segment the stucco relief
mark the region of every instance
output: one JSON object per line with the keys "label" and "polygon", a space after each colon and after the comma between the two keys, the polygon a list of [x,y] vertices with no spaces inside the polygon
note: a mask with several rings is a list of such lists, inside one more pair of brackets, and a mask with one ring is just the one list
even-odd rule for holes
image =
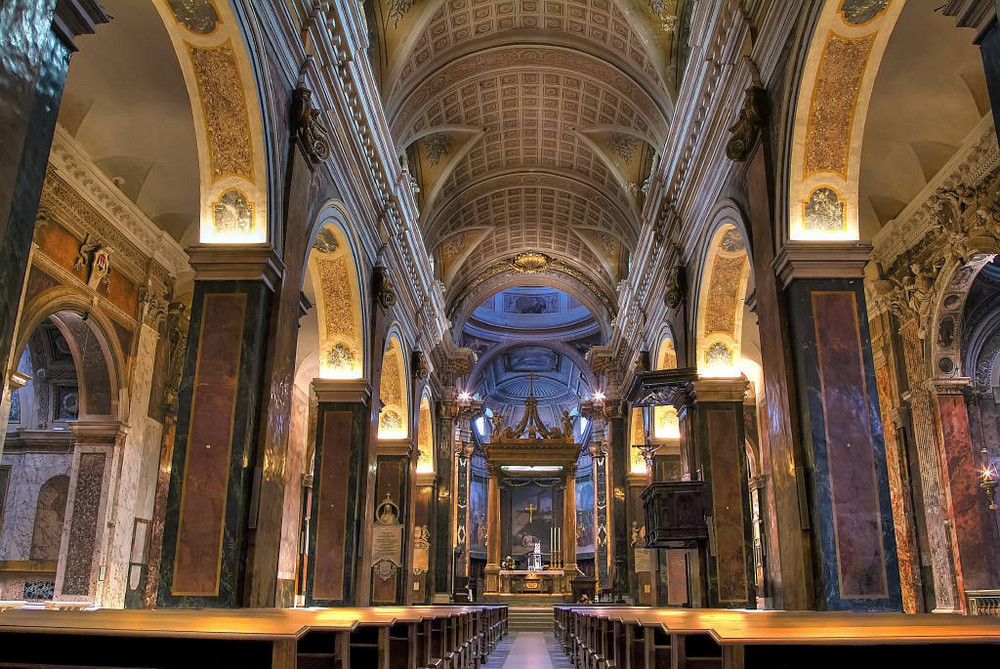
{"label": "stucco relief", "polygon": [[316,262],[322,287],[325,312],[326,337],[344,336],[350,338],[355,337],[354,313],[351,301],[351,295],[346,258],[340,257],[332,260],[320,260]]}
{"label": "stucco relief", "polygon": [[254,158],[245,92],[231,42],[227,42],[221,46],[207,49],[187,45],[197,83],[206,126],[213,181],[228,175],[242,176],[250,180],[254,179]]}
{"label": "stucco relief", "polygon": [[720,332],[734,335],[738,297],[737,293],[746,260],[745,256],[741,255],[737,257],[717,256],[712,270],[707,299],[705,321],[705,333]]}
{"label": "stucco relief", "polygon": [[855,39],[831,33],[828,39],[819,65],[810,105],[804,166],[804,176],[821,171],[830,171],[847,179],[850,135],[859,92],[867,61],[876,37],[875,33]]}

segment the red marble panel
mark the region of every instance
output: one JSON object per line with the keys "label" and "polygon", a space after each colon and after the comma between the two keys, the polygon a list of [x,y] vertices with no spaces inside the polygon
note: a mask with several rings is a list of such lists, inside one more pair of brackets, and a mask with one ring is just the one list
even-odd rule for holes
{"label": "red marble panel", "polygon": [[993,587],[988,556],[990,548],[989,542],[992,532],[984,515],[985,506],[979,485],[979,465],[972,444],[965,398],[961,395],[938,395],[937,404],[941,433],[941,444],[944,467],[943,477],[949,493],[947,497],[949,513],[953,524],[957,553],[955,557],[956,577],[960,589],[985,589]]}
{"label": "red marble panel", "polygon": [[347,521],[347,507],[352,429],[352,411],[325,411],[322,416],[323,424],[321,468],[314,489],[317,496],[317,511],[315,525],[315,556],[313,580],[313,598],[323,600],[342,600],[344,592],[344,557],[346,545]]}
{"label": "red marble panel", "polygon": [[712,477],[712,491],[717,551],[716,557],[719,594],[719,600],[723,602],[746,602],[749,596],[748,591],[743,505],[743,481],[746,475],[740,464],[741,447],[734,409],[710,409],[705,412]]}
{"label": "red marble panel", "polygon": [[204,297],[190,416],[172,588],[172,595],[218,596],[232,447],[232,433],[237,396],[239,371],[247,297],[243,294],[210,294]]}
{"label": "red marble panel", "polygon": [[865,377],[862,346],[855,294],[851,291],[816,291],[811,296],[814,319],[821,400],[823,405],[829,492],[832,509],[840,591],[842,599],[883,598],[888,595],[875,464],[874,444],[869,417],[869,395]]}
{"label": "red marble panel", "polygon": [[102,495],[106,457],[104,453],[91,453],[80,454],[66,559],[62,594],[73,596],[89,596],[93,571],[98,527],[98,518]]}

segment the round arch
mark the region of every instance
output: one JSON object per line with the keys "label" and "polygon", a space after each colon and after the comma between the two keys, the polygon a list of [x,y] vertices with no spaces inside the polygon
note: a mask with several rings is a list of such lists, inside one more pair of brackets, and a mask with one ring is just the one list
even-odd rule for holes
{"label": "round arch", "polygon": [[457,344],[464,328],[472,313],[487,299],[499,292],[508,289],[522,287],[545,287],[561,290],[576,299],[588,309],[594,317],[600,328],[602,341],[606,341],[610,334],[610,312],[602,297],[576,279],[560,272],[546,272],[535,274],[516,273],[512,270],[488,278],[477,284],[470,290],[459,297],[450,309],[453,335]]}
{"label": "round arch", "polygon": [[791,121],[788,172],[788,238],[806,240],[859,240],[859,185],[862,142],[869,104],[881,61],[905,0],[876,3],[845,3],[838,0],[827,0],[817,7],[813,32],[800,67],[794,117]]}
{"label": "round arch", "polygon": [[[11,357],[12,368],[8,370],[8,375],[16,371],[16,367],[28,344],[30,337],[45,320],[51,318],[70,344],[77,370],[77,377],[80,385],[81,405],[91,414],[88,398],[93,389],[88,387],[87,375],[81,367],[80,353],[75,340],[80,336],[92,337],[100,347],[107,369],[110,399],[110,411],[106,415],[110,415],[116,420],[125,420],[128,403],[123,401],[122,381],[125,377],[127,365],[126,355],[116,337],[112,335],[114,327],[113,321],[83,295],[57,288],[41,294],[24,308],[15,342],[15,355]],[[64,319],[52,318],[61,312],[70,312],[80,317],[75,323],[69,323]]]}
{"label": "round arch", "polygon": [[931,341],[931,354],[927,362],[931,367],[928,371],[929,378],[952,379],[974,376],[974,370],[968,370],[962,351],[962,337],[965,309],[970,288],[985,266],[996,258],[996,251],[972,254],[967,262],[955,261],[947,268],[940,272],[930,295],[922,295],[916,290],[910,306],[919,309],[919,303],[913,300],[933,300],[933,316],[927,334]]}
{"label": "round arch", "polygon": [[394,324],[389,330],[383,352],[379,396],[382,406],[379,416],[378,431],[378,438],[386,440],[408,439],[410,422],[408,373],[406,355],[398,325]]}
{"label": "round arch", "polygon": [[270,184],[268,167],[273,149],[265,136],[267,91],[260,59],[261,44],[241,0],[231,2],[173,3],[166,0],[153,0],[174,48],[190,99],[197,143],[200,180],[200,242],[205,243],[274,243],[278,226],[268,226]]}
{"label": "round arch", "polygon": [[366,343],[368,339],[366,309],[361,286],[365,285],[361,264],[358,260],[358,248],[354,241],[343,204],[337,201],[331,201],[324,204],[314,221],[303,280],[305,292],[315,305],[318,331],[317,347],[318,373],[321,378],[347,379],[368,378],[370,371]]}
{"label": "round arch", "polygon": [[737,210],[730,205],[719,209],[712,224],[706,231],[707,241],[697,273],[696,293],[698,297],[694,321],[696,366],[701,376],[720,377],[740,376],[741,341],[743,325],[744,299],[752,274],[747,245],[746,229]]}
{"label": "round arch", "polygon": [[421,396],[418,409],[417,442],[418,456],[416,470],[417,474],[435,474],[433,410],[432,412],[430,392],[425,388]]}
{"label": "round arch", "polygon": [[526,346],[549,349],[568,358],[581,370],[584,379],[591,388],[598,388],[598,379],[583,356],[573,347],[558,341],[515,341],[492,347],[489,351],[479,358],[469,375],[469,389],[477,388],[482,381],[482,373],[491,363],[495,359],[510,349]]}

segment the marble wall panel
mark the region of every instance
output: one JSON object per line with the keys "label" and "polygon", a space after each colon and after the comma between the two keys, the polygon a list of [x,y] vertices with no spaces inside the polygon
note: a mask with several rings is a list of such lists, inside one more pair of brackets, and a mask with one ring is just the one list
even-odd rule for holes
{"label": "marble wall panel", "polygon": [[295,579],[299,535],[301,530],[302,476],[307,473],[305,460],[308,446],[309,416],[309,399],[307,393],[296,387],[293,391],[292,398],[288,445],[285,464],[285,480],[281,535],[279,552],[278,579]]}
{"label": "marble wall panel", "polygon": [[[0,533],[0,560],[29,560],[30,556],[39,493],[43,485],[54,477],[69,477],[72,469],[72,452],[40,452],[8,451],[3,454],[2,464],[10,467],[11,476],[3,519],[3,527]],[[57,532],[61,535],[62,529],[61,524]]]}
{"label": "marble wall panel", "polygon": [[[375,509],[384,501],[390,500],[399,507],[399,522],[404,528],[404,545],[400,556],[401,560],[406,554],[406,536],[405,531],[408,517],[407,480],[408,458],[397,456],[379,456],[377,461]],[[372,604],[402,604],[402,586],[405,581],[405,564],[400,564],[387,578],[385,573],[379,574],[379,570],[373,567],[372,582]]]}
{"label": "marble wall panel", "polygon": [[873,444],[868,417],[868,400],[856,313],[856,303],[852,292],[817,292],[812,295],[821,386],[820,390],[826,422],[825,446],[828,466],[827,479],[818,478],[817,483],[829,495],[832,507],[840,598],[887,598],[887,583]]}
{"label": "marble wall panel", "polygon": [[801,407],[805,408],[803,418],[804,446],[812,470],[808,498],[814,558],[817,607],[838,610],[900,610],[902,605],[898,564],[877,389],[861,281],[857,279],[794,280],[788,291]]}
{"label": "marble wall panel", "polygon": [[955,566],[959,590],[994,589],[998,584],[992,559],[997,549],[997,532],[979,485],[979,460],[972,443],[965,398],[960,394],[943,394],[936,398],[941,435],[940,439],[943,479],[949,493],[947,497],[956,547]]}
{"label": "marble wall panel", "polygon": [[205,294],[202,326],[198,342],[198,362],[195,370],[187,453],[183,469],[184,475],[171,594],[175,596],[218,596],[224,535],[234,423],[239,379],[241,344],[247,308],[245,294]]}
{"label": "marble wall panel", "polygon": [[312,584],[312,599],[342,601],[345,596],[345,554],[347,549],[349,520],[348,508],[351,442],[354,414],[350,411],[320,411],[320,437],[317,450],[316,472],[314,482],[313,537],[314,549],[311,553],[312,572],[310,576]]}
{"label": "marble wall panel", "polygon": [[430,526],[434,487],[428,486],[416,486],[413,510],[413,520],[410,538],[413,548],[412,568],[413,574],[413,589],[411,593],[411,601],[416,604],[426,603],[428,592],[428,585],[431,553],[434,547],[431,538]]}
{"label": "marble wall panel", "polygon": [[708,409],[705,413],[705,422],[711,470],[711,482],[716,541],[716,566],[718,602],[727,604],[746,604],[750,599],[750,586],[747,567],[748,554],[746,538],[748,518],[744,512],[745,498],[746,465],[741,462],[741,438],[736,411],[743,411],[741,406],[737,408]]}
{"label": "marble wall panel", "polygon": [[149,418],[147,409],[150,397],[156,346],[158,338],[156,331],[144,325],[140,328],[137,352],[132,362],[128,423],[131,428],[126,435],[123,447],[117,455],[120,459],[114,470],[120,473],[116,482],[112,521],[113,526],[109,554],[105,562],[107,570],[100,594],[100,605],[118,608],[124,604],[135,521],[136,517],[149,519],[152,511],[152,498],[159,455],[160,425]]}
{"label": "marble wall panel", "polygon": [[272,293],[262,282],[197,280],[195,286],[184,368],[178,395],[178,408],[162,534],[154,516],[151,538],[162,543],[161,561],[157,566],[158,606],[223,607],[240,606],[244,601],[249,546],[247,542],[252,486],[260,413],[260,398]]}
{"label": "marble wall panel", "polygon": [[82,601],[94,601],[99,567],[101,563],[105,524],[103,516],[108,504],[108,481],[113,447],[91,446],[78,446],[74,461],[74,470],[71,479],[71,494],[67,506],[67,520],[64,532],[60,563],[56,581],[56,592],[58,598]]}

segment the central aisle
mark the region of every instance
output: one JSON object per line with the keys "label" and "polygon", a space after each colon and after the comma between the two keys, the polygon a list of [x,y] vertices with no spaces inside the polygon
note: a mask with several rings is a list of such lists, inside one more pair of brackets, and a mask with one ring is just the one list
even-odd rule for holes
{"label": "central aisle", "polygon": [[551,633],[533,632],[524,631],[512,633],[498,645],[497,649],[491,654],[487,663],[483,667],[489,669],[570,669],[571,665],[560,645]]}

